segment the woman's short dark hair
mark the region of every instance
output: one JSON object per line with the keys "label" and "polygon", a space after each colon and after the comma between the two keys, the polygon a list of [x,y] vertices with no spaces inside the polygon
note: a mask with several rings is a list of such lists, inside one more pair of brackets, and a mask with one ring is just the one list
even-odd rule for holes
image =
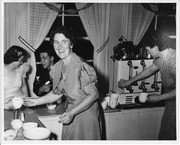
{"label": "woman's short dark hair", "polygon": [[149,46],[151,48],[155,47],[153,46],[158,46],[159,51],[162,51],[166,49],[171,47],[170,44],[170,39],[167,33],[164,33],[160,31],[151,31],[146,39],[143,44],[143,47]]}
{"label": "woman's short dark hair", "polygon": [[[20,57],[23,56],[24,56],[24,59],[27,55],[27,51],[24,49],[22,47],[13,45],[14,46],[12,46],[8,49],[4,55],[4,64],[7,65],[19,60]],[[19,55],[19,53],[20,52],[23,54]]]}
{"label": "woman's short dark hair", "polygon": [[62,33],[64,36],[70,40],[71,44],[74,44],[75,42],[72,29],[68,29],[64,26],[60,26],[51,31],[50,36],[50,43],[53,47],[54,37],[54,35],[58,33]]}

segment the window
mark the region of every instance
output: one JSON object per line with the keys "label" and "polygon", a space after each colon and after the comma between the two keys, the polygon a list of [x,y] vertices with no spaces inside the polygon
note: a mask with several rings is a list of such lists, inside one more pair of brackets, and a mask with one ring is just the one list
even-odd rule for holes
{"label": "window", "polygon": [[158,4],[158,9],[159,7],[158,13],[153,19],[149,27],[141,41],[139,45],[140,46],[143,41],[149,36],[149,34],[151,31],[156,29],[157,30],[165,32],[172,38],[170,43],[172,47],[176,48],[176,4],[174,3],[165,3],[163,4]]}
{"label": "window", "polygon": [[[72,13],[71,14],[72,10],[76,10],[76,7],[74,3],[63,3],[62,8],[63,13],[59,13],[50,30],[48,34],[47,35],[46,41],[50,41],[49,40],[50,33],[52,29],[58,26],[64,25],[68,28],[72,28],[73,30],[74,35],[75,39],[75,42],[73,50],[74,52],[85,60],[91,65],[93,65],[93,46],[89,39],[88,38],[82,23],[80,17],[78,13]],[[37,58],[37,61],[39,61],[39,58]],[[38,53],[36,56],[38,57]]]}

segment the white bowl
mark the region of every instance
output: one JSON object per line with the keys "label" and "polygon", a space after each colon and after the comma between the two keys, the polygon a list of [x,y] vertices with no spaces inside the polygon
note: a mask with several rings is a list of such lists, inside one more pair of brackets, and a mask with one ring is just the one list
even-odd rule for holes
{"label": "white bowl", "polygon": [[56,108],[56,104],[53,104],[49,103],[51,104],[46,104],[47,108],[50,110],[54,110]]}
{"label": "white bowl", "polygon": [[6,130],[4,133],[4,138],[7,140],[13,140],[16,136],[17,134],[15,130],[9,129],[11,130]]}
{"label": "white bowl", "polygon": [[18,130],[22,127],[23,123],[20,119],[14,119],[11,121],[11,125],[13,129]]}
{"label": "white bowl", "polygon": [[25,122],[27,123],[23,123],[23,128],[24,130],[37,127],[38,125],[38,123],[34,122]]}
{"label": "white bowl", "polygon": [[27,129],[23,131],[23,134],[26,139],[33,140],[44,140],[49,138],[50,134],[51,133],[49,129],[41,127],[37,127],[35,128]]}

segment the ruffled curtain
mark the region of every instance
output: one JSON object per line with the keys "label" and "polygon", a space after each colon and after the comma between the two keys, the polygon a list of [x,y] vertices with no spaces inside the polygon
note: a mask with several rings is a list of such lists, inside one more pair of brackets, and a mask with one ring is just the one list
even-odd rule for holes
{"label": "ruffled curtain", "polygon": [[[138,3],[107,3],[109,4],[103,3],[94,3],[90,8],[80,11],[79,14],[84,26],[88,36],[94,47],[94,66],[96,69],[99,76],[99,87],[100,85],[99,91],[104,94],[108,92],[109,88],[113,90],[116,86],[114,88],[114,75],[116,75],[114,69],[114,61],[110,58],[113,54],[113,48],[118,42],[119,36],[124,36],[127,40],[131,41],[136,45],[138,44],[147,30],[155,14],[145,9]],[[78,9],[83,7],[86,4],[79,3],[75,4]]]}
{"label": "ruffled curtain", "polygon": [[[34,49],[38,48],[45,38],[58,14],[57,12],[51,10],[42,3],[4,3],[4,53],[10,46],[15,45],[17,45],[22,47],[28,51],[30,55],[30,59],[27,61],[31,64],[32,68],[32,71],[30,75],[28,80],[29,84],[30,95],[34,97],[33,88],[33,83],[35,75],[36,69],[35,57],[34,52],[30,51],[23,43],[22,44],[18,38],[20,36],[31,45]],[[60,7],[60,5],[57,6]]]}
{"label": "ruffled curtain", "polygon": [[[119,42],[118,39],[122,36],[124,36],[128,41],[132,41],[136,46],[138,44],[144,35],[148,28],[155,14],[151,12],[146,10],[140,3],[117,3],[119,4],[114,3],[112,4],[111,5],[111,10],[110,30],[111,30],[109,34],[110,39],[109,46],[110,51],[110,55],[113,55],[113,47]],[[110,60],[109,64],[110,76],[111,76],[110,81],[110,89],[115,90],[116,90],[117,84],[115,84],[114,79],[117,72],[115,71],[114,64],[113,60]]]}
{"label": "ruffled curtain", "polygon": [[[110,4],[108,3],[93,3],[89,8],[79,11],[79,14],[82,21],[84,27],[90,40],[94,47],[94,67],[96,70],[98,78],[98,86],[99,92],[104,94],[107,93],[109,86],[109,82],[108,78],[109,74],[108,65],[108,51],[109,33],[109,29],[110,9]],[[85,6],[87,4],[83,3],[76,3],[77,10]]]}

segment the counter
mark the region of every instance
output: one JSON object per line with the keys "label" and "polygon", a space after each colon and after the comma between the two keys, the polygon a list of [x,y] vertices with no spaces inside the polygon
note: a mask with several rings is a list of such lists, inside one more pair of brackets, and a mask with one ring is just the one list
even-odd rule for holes
{"label": "counter", "polygon": [[[35,107],[28,108],[26,107],[21,108],[19,112],[23,112],[25,116],[25,121],[23,122],[37,122],[40,128],[41,127],[45,127],[49,129],[50,129],[51,133],[51,138],[56,140],[56,139],[60,140],[61,138],[62,128],[62,124],[58,122],[59,115],[63,113],[64,111],[64,104],[60,104],[62,105],[58,105],[55,110],[51,110],[53,111],[47,109],[46,105],[43,105]],[[10,123],[13,118],[14,118],[13,111],[11,110],[4,110],[4,130],[12,128]],[[21,128],[18,133],[17,138],[16,136],[15,140],[25,140],[22,133],[23,131],[23,129]]]}
{"label": "counter", "polygon": [[60,116],[65,110],[65,104],[63,103],[61,104],[56,106],[55,110],[48,110],[46,106],[47,105],[44,105],[32,108],[35,110],[35,111],[38,119],[42,122],[44,126],[50,130],[52,134],[54,140],[61,140],[62,130],[63,124],[58,122]]}
{"label": "counter", "polygon": [[117,109],[113,110],[106,108],[108,109],[104,111],[104,122],[105,120],[104,129],[105,135],[104,135],[106,140],[157,140],[158,138],[158,133],[160,128],[162,116],[164,111],[165,106],[157,106],[155,107],[146,107],[142,108],[126,109]]}
{"label": "counter", "polygon": [[[23,122],[37,122],[39,126],[40,127],[44,127],[44,126],[39,120],[36,115],[35,111],[29,108],[24,108],[21,110],[20,111],[24,113],[25,117],[25,121]],[[4,130],[11,129],[12,129],[11,124],[12,119],[13,121],[14,115],[12,110],[4,110]],[[14,139],[17,140],[25,140],[25,139],[22,134],[23,130],[22,128],[21,128],[18,133],[16,138]]]}
{"label": "counter", "polygon": [[[138,106],[140,105],[133,106],[133,104],[126,106],[121,105],[115,109],[112,109],[108,108],[101,113],[104,117],[102,124],[103,124],[104,139],[109,140],[156,140],[161,122],[162,117],[164,110],[164,106],[148,105],[150,106]],[[60,123],[58,123],[59,117],[59,115],[63,113],[65,109],[64,104],[63,104],[56,106],[56,109],[51,111],[47,109],[45,105],[29,108],[24,107],[23,111],[25,115],[25,122],[34,121],[32,122],[37,122],[40,126],[44,126],[49,129],[52,133],[53,139],[56,140],[61,140],[62,129],[63,125]],[[11,127],[10,122],[13,118],[13,114],[12,111],[9,111],[5,110],[4,113],[4,129],[12,128]],[[24,140],[24,138],[21,130],[21,134],[18,135],[15,140]]]}

